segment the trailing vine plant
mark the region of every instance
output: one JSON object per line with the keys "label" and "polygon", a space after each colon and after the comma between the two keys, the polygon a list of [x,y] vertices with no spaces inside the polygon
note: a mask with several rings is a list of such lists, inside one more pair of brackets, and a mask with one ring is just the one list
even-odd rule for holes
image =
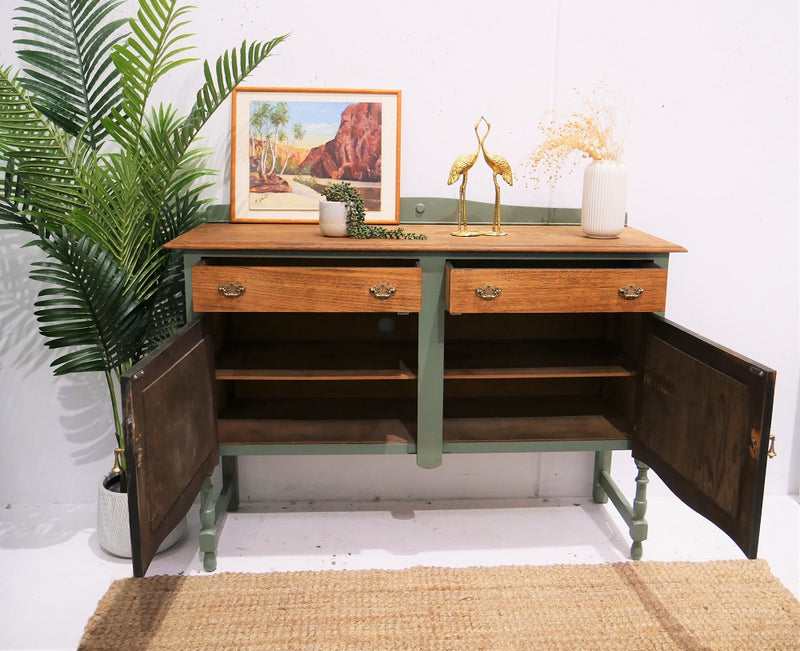
{"label": "trailing vine plant", "polygon": [[417,240],[426,239],[425,235],[406,232],[402,227],[390,228],[374,225],[366,225],[365,220],[366,212],[364,202],[358,190],[351,183],[344,181],[330,183],[324,188],[323,195],[327,201],[344,202],[347,208],[347,231],[349,236],[358,239],[413,239]]}

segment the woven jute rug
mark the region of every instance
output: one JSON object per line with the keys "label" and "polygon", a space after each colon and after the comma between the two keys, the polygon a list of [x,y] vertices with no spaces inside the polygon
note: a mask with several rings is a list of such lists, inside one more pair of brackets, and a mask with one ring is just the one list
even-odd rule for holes
{"label": "woven jute rug", "polygon": [[350,570],[254,574],[224,573],[202,576],[159,576],[114,581],[87,625],[79,649],[247,650],[252,649],[386,649],[526,649],[619,649],[627,651],[650,649],[800,649],[800,603],[771,573],[766,562],[741,560],[700,563],[635,562],[585,566],[501,567],[456,569],[418,568],[403,570]]}

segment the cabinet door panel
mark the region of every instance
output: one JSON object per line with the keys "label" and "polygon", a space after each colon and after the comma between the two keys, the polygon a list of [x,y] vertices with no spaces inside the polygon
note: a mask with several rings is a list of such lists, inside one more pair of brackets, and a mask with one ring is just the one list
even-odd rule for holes
{"label": "cabinet door panel", "polygon": [[633,443],[633,455],[648,464],[685,503],[724,530],[751,559],[757,552],[775,377],[775,372],[714,344],[654,315],[646,342],[639,412]]}
{"label": "cabinet door panel", "polygon": [[187,513],[207,476],[219,460],[212,378],[212,347],[205,333],[203,321],[195,321],[132,368],[121,380],[125,428],[125,453],[128,475],[128,492],[134,576],[143,576],[162,541]]}

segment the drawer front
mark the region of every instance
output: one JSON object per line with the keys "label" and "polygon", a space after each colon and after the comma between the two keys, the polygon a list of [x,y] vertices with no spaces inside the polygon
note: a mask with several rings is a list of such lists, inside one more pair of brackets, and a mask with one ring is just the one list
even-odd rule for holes
{"label": "drawer front", "polygon": [[378,267],[220,266],[201,264],[192,268],[193,309],[197,312],[419,312],[421,304],[421,271],[420,267]]}
{"label": "drawer front", "polygon": [[667,270],[653,267],[624,269],[612,268],[455,268],[448,264],[447,273],[448,310],[453,313],[482,313],[505,312],[535,313],[582,312],[642,312],[663,311],[665,307],[667,279]]}

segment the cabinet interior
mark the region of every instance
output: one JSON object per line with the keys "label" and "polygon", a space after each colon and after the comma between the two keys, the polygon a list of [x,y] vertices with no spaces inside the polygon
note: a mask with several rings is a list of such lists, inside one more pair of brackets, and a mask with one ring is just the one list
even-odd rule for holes
{"label": "cabinet interior", "polygon": [[444,402],[444,443],[568,440],[624,440],[632,433],[638,372],[640,366],[643,314],[598,313],[594,314],[499,314],[447,315],[445,323]]}
{"label": "cabinet interior", "polygon": [[[413,449],[417,428],[418,315],[385,313],[223,313],[208,315],[214,344],[219,437],[222,444],[375,444]],[[443,434],[444,444],[569,440],[625,440],[631,432],[634,418],[636,385],[641,356],[642,315],[636,314],[446,314],[444,323]]]}
{"label": "cabinet interior", "polygon": [[279,443],[303,444],[352,443],[410,446],[416,440],[416,376],[418,315],[385,313],[242,313],[210,315],[215,349],[219,438],[222,444]]}

